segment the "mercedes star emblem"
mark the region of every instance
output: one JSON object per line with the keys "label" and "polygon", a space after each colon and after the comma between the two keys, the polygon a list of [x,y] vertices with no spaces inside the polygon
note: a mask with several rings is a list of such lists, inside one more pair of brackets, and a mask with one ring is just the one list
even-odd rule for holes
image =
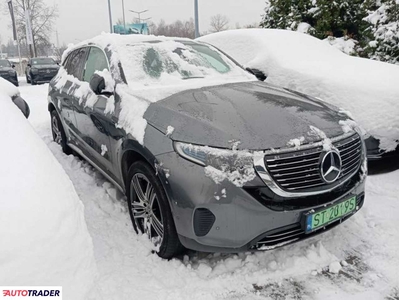
{"label": "mercedes star emblem", "polygon": [[326,183],[332,183],[336,181],[339,177],[341,173],[342,169],[342,162],[341,157],[338,151],[336,150],[332,150],[327,152],[324,156],[322,160],[320,170],[321,168],[321,175],[323,179]]}

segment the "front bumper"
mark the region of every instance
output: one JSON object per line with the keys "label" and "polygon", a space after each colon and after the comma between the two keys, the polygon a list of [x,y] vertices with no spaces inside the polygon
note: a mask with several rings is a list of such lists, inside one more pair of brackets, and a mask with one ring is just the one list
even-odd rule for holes
{"label": "front bumper", "polygon": [[[171,152],[156,157],[164,170],[168,169],[170,175],[167,179],[161,171],[160,176],[163,181],[165,189],[169,198],[178,234],[183,245],[188,248],[199,251],[210,252],[236,252],[252,250],[273,248],[313,236],[338,224],[334,223],[329,226],[310,235],[304,234],[303,221],[303,215],[313,209],[317,209],[334,204],[340,201],[356,196],[358,201],[358,208],[362,207],[364,200],[364,176],[360,176],[361,170],[359,170],[358,179],[353,181],[351,185],[339,188],[334,195],[326,200],[314,199],[304,205],[289,205],[283,201],[284,206],[275,207],[266,202],[268,189],[259,177],[246,184],[245,188],[240,188],[225,180],[220,184],[215,184],[213,180],[205,175],[204,168],[182,158],[175,153]],[[261,189],[266,196],[261,197]],[[301,202],[299,198],[292,201]],[[291,236],[294,230],[295,236]]]}
{"label": "front bumper", "polygon": [[44,73],[40,72],[36,74],[32,74],[31,72],[31,80],[37,83],[49,83],[57,74],[57,72],[54,73],[54,72],[47,73],[43,72]]}
{"label": "front bumper", "polygon": [[19,82],[18,84],[18,79],[17,77],[8,75],[9,74],[5,75],[1,74],[0,77],[1,77],[6,80],[12,83],[16,86],[18,86]]}

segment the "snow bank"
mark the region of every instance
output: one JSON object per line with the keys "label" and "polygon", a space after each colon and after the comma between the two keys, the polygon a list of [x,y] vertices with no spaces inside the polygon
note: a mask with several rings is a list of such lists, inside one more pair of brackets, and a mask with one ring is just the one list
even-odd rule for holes
{"label": "snow bank", "polygon": [[[64,52],[63,61],[71,51],[89,43],[97,45],[113,54],[110,60],[110,70],[117,86],[116,90],[121,97],[121,109],[118,126],[130,134],[138,141],[143,144],[145,130],[147,123],[143,117],[145,112],[150,104],[168,97],[174,94],[185,90],[236,82],[251,81],[256,80],[252,75],[238,67],[224,55],[220,54],[231,70],[222,75],[209,65],[204,65],[204,59],[188,45],[183,44],[183,42],[193,42],[188,39],[179,38],[141,35],[129,35],[125,36],[104,33],[101,35],[77,45],[72,45]],[[146,64],[159,64],[160,74],[150,74],[146,68]],[[60,80],[61,84],[57,84],[58,88],[62,88],[66,81]],[[123,74],[121,74],[120,64],[123,69]],[[180,56],[175,50],[181,51]],[[191,74],[187,78],[185,74]],[[61,74],[63,78],[67,76]],[[126,79],[126,84],[122,78]]]}
{"label": "snow bank", "polygon": [[9,98],[14,96],[19,95],[19,91],[17,87],[16,87],[12,84],[1,77],[0,78],[0,95],[4,95],[9,97]]}
{"label": "snow bank", "polygon": [[246,67],[256,68],[261,70],[268,75],[267,82],[302,92],[318,98],[351,112],[357,123],[375,137],[381,140],[381,148],[392,151],[396,146],[399,139],[399,66],[348,56],[326,43],[308,35],[290,31],[266,29],[246,29],[227,31],[202,37],[198,40],[212,44],[229,54]]}
{"label": "snow bank", "polygon": [[94,261],[92,240],[88,233],[84,217],[84,207],[77,195],[71,182],[60,165],[46,146],[39,138],[18,109],[7,96],[0,92],[0,122],[2,130],[0,136],[2,143],[0,149],[1,164],[0,173],[0,281],[1,285],[18,286],[63,286],[64,299],[70,300],[84,299],[91,287],[96,270]]}

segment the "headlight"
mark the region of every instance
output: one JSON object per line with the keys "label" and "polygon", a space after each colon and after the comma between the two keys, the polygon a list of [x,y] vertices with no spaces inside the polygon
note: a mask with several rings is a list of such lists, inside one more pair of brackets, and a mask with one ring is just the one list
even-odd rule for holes
{"label": "headlight", "polygon": [[213,148],[208,146],[201,146],[183,143],[179,142],[175,142],[174,145],[177,153],[186,159],[203,166],[212,166],[220,168],[226,165],[238,165],[249,164],[253,165],[253,155],[251,152],[243,150],[233,150]]}
{"label": "headlight", "polygon": [[38,73],[38,69],[36,68],[31,68],[31,72],[35,74],[36,73]]}
{"label": "headlight", "polygon": [[15,70],[10,70],[9,73],[10,76],[15,76],[16,72]]}
{"label": "headlight", "polygon": [[248,182],[252,180],[256,177],[255,173],[253,159],[254,161],[254,154],[248,151],[242,150],[231,150],[214,148],[206,146],[201,146],[183,143],[179,142],[175,142],[174,145],[176,152],[182,157],[190,161],[205,167],[205,175],[211,177],[217,185],[226,179],[238,187],[242,187]]}

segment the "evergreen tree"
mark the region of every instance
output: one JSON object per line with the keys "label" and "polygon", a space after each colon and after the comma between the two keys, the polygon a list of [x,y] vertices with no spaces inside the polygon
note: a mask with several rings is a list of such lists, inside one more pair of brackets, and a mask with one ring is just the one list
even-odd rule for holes
{"label": "evergreen tree", "polygon": [[266,6],[261,27],[297,30],[298,25],[303,22],[309,24],[310,28],[307,33],[321,39],[328,38],[331,43],[336,39],[348,40],[356,45],[350,54],[377,58],[381,60],[387,60],[387,57],[399,57],[397,53],[398,49],[398,0],[295,0],[291,1],[287,0],[267,0]]}
{"label": "evergreen tree", "polygon": [[368,15],[365,19],[370,25],[368,31],[371,37],[366,48],[367,53],[370,58],[383,61],[399,64],[399,1],[395,0],[382,0],[380,1],[370,1],[368,8]]}

